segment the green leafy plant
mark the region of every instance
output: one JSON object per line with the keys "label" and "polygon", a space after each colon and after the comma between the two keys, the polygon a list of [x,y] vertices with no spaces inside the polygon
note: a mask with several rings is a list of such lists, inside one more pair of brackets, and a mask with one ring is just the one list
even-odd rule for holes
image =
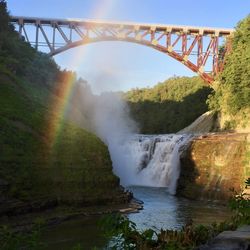
{"label": "green leafy plant", "polygon": [[124,249],[128,250],[133,249],[150,249],[157,244],[156,238],[157,240],[157,235],[155,231],[151,229],[148,229],[142,232],[139,232],[136,227],[136,224],[124,216],[117,214],[107,216],[102,219],[100,223],[101,227],[104,231],[107,238],[110,239],[109,248],[114,249]]}
{"label": "green leafy plant", "polygon": [[45,245],[45,244],[41,242],[41,230],[40,226],[36,225],[31,231],[27,232],[16,232],[9,228],[10,227],[4,226],[0,227],[0,238],[1,250],[11,250],[22,249],[35,250],[44,249]]}
{"label": "green leafy plant", "polygon": [[[232,218],[233,222],[238,225],[246,224],[250,225],[250,197],[246,194],[243,192],[239,193],[241,194],[235,194],[235,195],[229,202],[229,206],[234,213],[234,215]],[[245,181],[246,187],[250,186],[250,178],[249,178]]]}

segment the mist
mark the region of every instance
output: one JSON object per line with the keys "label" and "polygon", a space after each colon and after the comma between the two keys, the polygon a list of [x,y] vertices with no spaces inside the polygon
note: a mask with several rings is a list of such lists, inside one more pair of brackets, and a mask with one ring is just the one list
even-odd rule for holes
{"label": "mist", "polygon": [[126,102],[118,92],[105,92],[98,95],[94,95],[86,81],[82,80],[78,80],[76,83],[70,99],[70,104],[66,113],[67,118],[82,127],[96,134],[108,147],[113,165],[113,170],[116,175],[120,177],[121,184],[125,186],[133,184],[135,173],[133,154],[129,150],[124,147],[128,144],[126,142],[130,139],[132,135],[138,132],[138,128],[135,122],[131,118],[129,114],[129,108]]}
{"label": "mist", "polygon": [[177,135],[173,134],[159,135],[139,135],[136,123],[131,119],[128,105],[119,92],[105,92],[98,95],[94,95],[86,81],[78,80],[71,96],[70,105],[67,114],[67,118],[76,123],[80,126],[96,134],[108,147],[112,162],[113,167],[113,171],[120,179],[120,184],[126,187],[134,185],[158,187],[167,187],[169,194],[175,194],[180,171],[179,172],[180,165],[179,158],[182,146],[192,138],[188,135]]}

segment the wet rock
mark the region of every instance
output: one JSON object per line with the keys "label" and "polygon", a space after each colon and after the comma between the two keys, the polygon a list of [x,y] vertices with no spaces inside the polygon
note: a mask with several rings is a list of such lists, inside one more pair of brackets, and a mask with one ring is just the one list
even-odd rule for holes
{"label": "wet rock", "polygon": [[131,199],[130,203],[129,203],[127,208],[123,208],[119,210],[122,213],[137,213],[141,210],[143,209],[143,202],[137,199],[133,198],[134,199]]}
{"label": "wet rock", "polygon": [[220,234],[211,241],[208,245],[200,247],[199,250],[249,250],[250,248],[250,226],[248,225],[249,226],[244,226],[240,228],[235,231],[225,231]]}

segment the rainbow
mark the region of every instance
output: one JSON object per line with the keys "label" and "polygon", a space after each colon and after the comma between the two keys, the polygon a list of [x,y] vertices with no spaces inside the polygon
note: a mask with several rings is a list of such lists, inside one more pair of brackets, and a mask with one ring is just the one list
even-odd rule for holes
{"label": "rainbow", "polygon": [[[56,84],[55,89],[56,95],[53,95],[50,102],[50,112],[49,117],[46,128],[48,136],[49,145],[49,149],[53,150],[54,146],[56,143],[62,130],[64,120],[67,109],[69,105],[69,101],[72,95],[74,88],[76,80],[76,74],[72,72],[68,71],[62,73],[63,77]],[[93,8],[91,12],[90,10],[89,16],[94,19],[100,19],[106,17],[113,7],[115,3],[115,0],[103,0],[98,2]],[[75,56],[68,61],[67,65],[80,65],[87,62],[90,57],[86,56],[87,49],[78,49],[78,53],[74,53]]]}
{"label": "rainbow", "polygon": [[67,72],[60,73],[63,75],[56,84],[54,91],[55,93],[51,98],[49,111],[50,111],[48,123],[47,128],[49,143],[49,148],[52,150],[62,130],[62,127],[66,111],[69,104],[69,101],[72,95],[74,88],[74,87],[76,80],[76,75],[72,72],[69,71]]}

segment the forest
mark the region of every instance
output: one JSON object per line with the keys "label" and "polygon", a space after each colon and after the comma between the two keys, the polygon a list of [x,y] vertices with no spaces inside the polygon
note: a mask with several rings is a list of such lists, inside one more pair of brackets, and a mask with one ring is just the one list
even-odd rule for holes
{"label": "forest", "polygon": [[212,92],[212,88],[205,83],[198,77],[173,77],[161,83],[159,83],[152,88],[134,89],[124,94],[124,97],[128,102],[132,118],[139,124],[140,132],[146,134],[173,133],[177,132],[192,123],[197,118],[208,110],[208,106],[206,102],[208,97]]}

